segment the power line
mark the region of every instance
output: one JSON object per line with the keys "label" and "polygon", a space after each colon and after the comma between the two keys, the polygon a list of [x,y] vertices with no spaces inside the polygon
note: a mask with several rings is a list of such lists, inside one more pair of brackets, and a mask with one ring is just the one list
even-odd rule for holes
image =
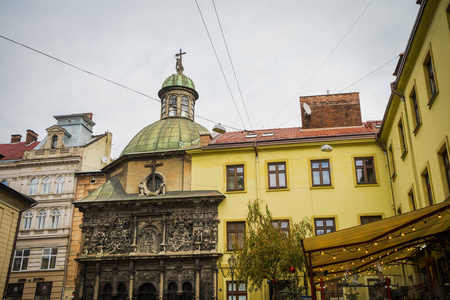
{"label": "power line", "polygon": [[226,48],[227,52],[230,62],[232,68],[236,83],[237,84],[241,99],[246,113],[248,121],[249,121],[250,129],[253,129],[252,126],[251,122],[242,93],[240,86],[231,57],[229,50],[224,34],[219,17],[214,0],[212,0],[215,12],[218,22],[221,32]]}
{"label": "power line", "polygon": [[[159,103],[161,103],[160,100],[143,93],[112,80],[96,74],[67,62],[48,54],[26,45],[1,35],[0,37],[6,40],[23,47],[40,54],[57,61],[71,67],[83,72],[111,83],[128,90],[136,93],[142,96],[146,97]],[[217,124],[218,122],[212,120],[198,115],[196,114],[195,116],[201,119],[208,121],[212,123]],[[241,131],[241,129],[237,128],[221,123],[224,127],[230,128],[234,130]]]}
{"label": "power line", "polygon": [[287,105],[291,103],[291,101],[295,99],[297,94],[299,94],[303,89],[312,79],[318,72],[328,60],[331,56],[337,49],[350,32],[356,24],[364,14],[374,0],[371,0],[364,10],[362,12],[341,39],[335,47],[320,65],[313,73],[309,78],[293,96],[273,117],[266,122],[266,124],[267,124],[277,116]]}
{"label": "power line", "polygon": [[226,78],[224,71],[221,64],[217,53],[213,43],[208,29],[204,19],[200,8],[197,0],[195,0],[197,7],[207,34],[212,47],[218,63],[223,76],[232,99],[239,117],[244,128],[246,130],[245,125],[242,118],[240,113],[233,95],[229,84],[227,79]]}
{"label": "power line", "polygon": [[371,72],[358,80],[348,86],[340,91],[338,92],[340,93],[352,86],[361,81],[367,77],[371,75],[377,71],[391,62],[398,58],[398,56],[396,56],[390,60],[376,69]]}
{"label": "power line", "polygon": [[[399,57],[397,56],[396,56],[390,60],[377,68],[366,75],[362,77],[345,88],[339,91],[339,93],[340,93],[352,86],[358,83],[371,75],[382,68],[387,65]],[[288,120],[277,126],[278,127],[280,127],[296,118],[300,116],[300,114],[299,114],[294,117]]]}

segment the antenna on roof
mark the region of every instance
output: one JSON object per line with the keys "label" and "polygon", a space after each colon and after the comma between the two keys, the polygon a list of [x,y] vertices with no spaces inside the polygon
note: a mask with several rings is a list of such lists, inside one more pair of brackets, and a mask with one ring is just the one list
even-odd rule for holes
{"label": "antenna on roof", "polygon": [[307,103],[303,103],[303,108],[305,112],[305,116],[306,115],[310,116],[312,112],[311,113],[311,109],[310,107]]}

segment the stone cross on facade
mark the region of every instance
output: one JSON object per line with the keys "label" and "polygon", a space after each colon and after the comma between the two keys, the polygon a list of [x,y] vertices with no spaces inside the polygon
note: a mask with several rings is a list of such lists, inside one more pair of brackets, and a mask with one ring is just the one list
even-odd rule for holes
{"label": "stone cross on facade", "polygon": [[179,75],[182,75],[184,70],[184,67],[182,65],[182,55],[186,54],[186,52],[182,52],[181,48],[180,51],[180,52],[175,55],[177,60],[176,66],[176,70]]}
{"label": "stone cross on facade", "polygon": [[151,191],[156,191],[157,186],[156,188],[155,184],[156,186],[155,174],[156,168],[163,165],[163,163],[156,163],[158,162],[154,159],[153,159],[150,164],[146,164],[145,167],[151,168],[151,172],[150,176],[152,184],[151,188],[150,186]]}

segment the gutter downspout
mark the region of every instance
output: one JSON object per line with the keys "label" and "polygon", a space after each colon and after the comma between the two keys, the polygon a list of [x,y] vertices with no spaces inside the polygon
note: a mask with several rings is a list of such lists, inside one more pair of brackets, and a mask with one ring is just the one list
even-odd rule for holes
{"label": "gutter downspout", "polygon": [[396,207],[394,194],[393,189],[392,175],[391,172],[389,157],[385,148],[382,144],[380,140],[376,136],[376,141],[383,151],[385,156],[385,160],[387,161],[387,166],[389,177],[390,191],[392,202],[394,214],[394,217],[396,214]]}
{"label": "gutter downspout", "polygon": [[[415,182],[415,186],[417,190],[419,187],[419,181],[417,175],[417,169],[415,157],[414,153],[414,149],[412,146],[412,138],[409,123],[409,117],[407,111],[405,99],[405,96],[396,91],[394,86],[396,82],[392,82],[391,85],[391,91],[400,98],[404,108],[405,116],[406,129],[408,137],[411,153],[411,157],[413,169],[413,173]],[[422,197],[421,193],[417,193],[419,202],[422,203]],[[421,205],[421,207],[425,207],[425,205]]]}
{"label": "gutter downspout", "polygon": [[259,172],[259,155],[258,153],[256,139],[254,143],[255,161],[255,173],[256,193],[256,199],[259,200],[260,198],[259,181],[259,176],[258,178]]}

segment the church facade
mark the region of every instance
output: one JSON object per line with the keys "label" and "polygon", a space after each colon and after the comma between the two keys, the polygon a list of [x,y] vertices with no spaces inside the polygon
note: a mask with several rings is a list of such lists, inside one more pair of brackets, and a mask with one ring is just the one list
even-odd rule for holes
{"label": "church facade", "polygon": [[194,106],[198,96],[193,81],[184,75],[180,57],[177,61],[177,73],[166,79],[159,93],[161,100],[161,119],[144,128],[132,139],[119,158],[102,170],[106,175],[106,183],[85,198],[73,203],[83,214],[81,232],[82,239],[81,252],[77,260],[79,268],[74,298],[82,299],[216,299],[218,271],[217,267],[218,251],[218,206],[224,197],[219,191],[190,191],[191,159],[185,150],[198,148],[210,141],[210,134],[204,127],[194,122]]}

